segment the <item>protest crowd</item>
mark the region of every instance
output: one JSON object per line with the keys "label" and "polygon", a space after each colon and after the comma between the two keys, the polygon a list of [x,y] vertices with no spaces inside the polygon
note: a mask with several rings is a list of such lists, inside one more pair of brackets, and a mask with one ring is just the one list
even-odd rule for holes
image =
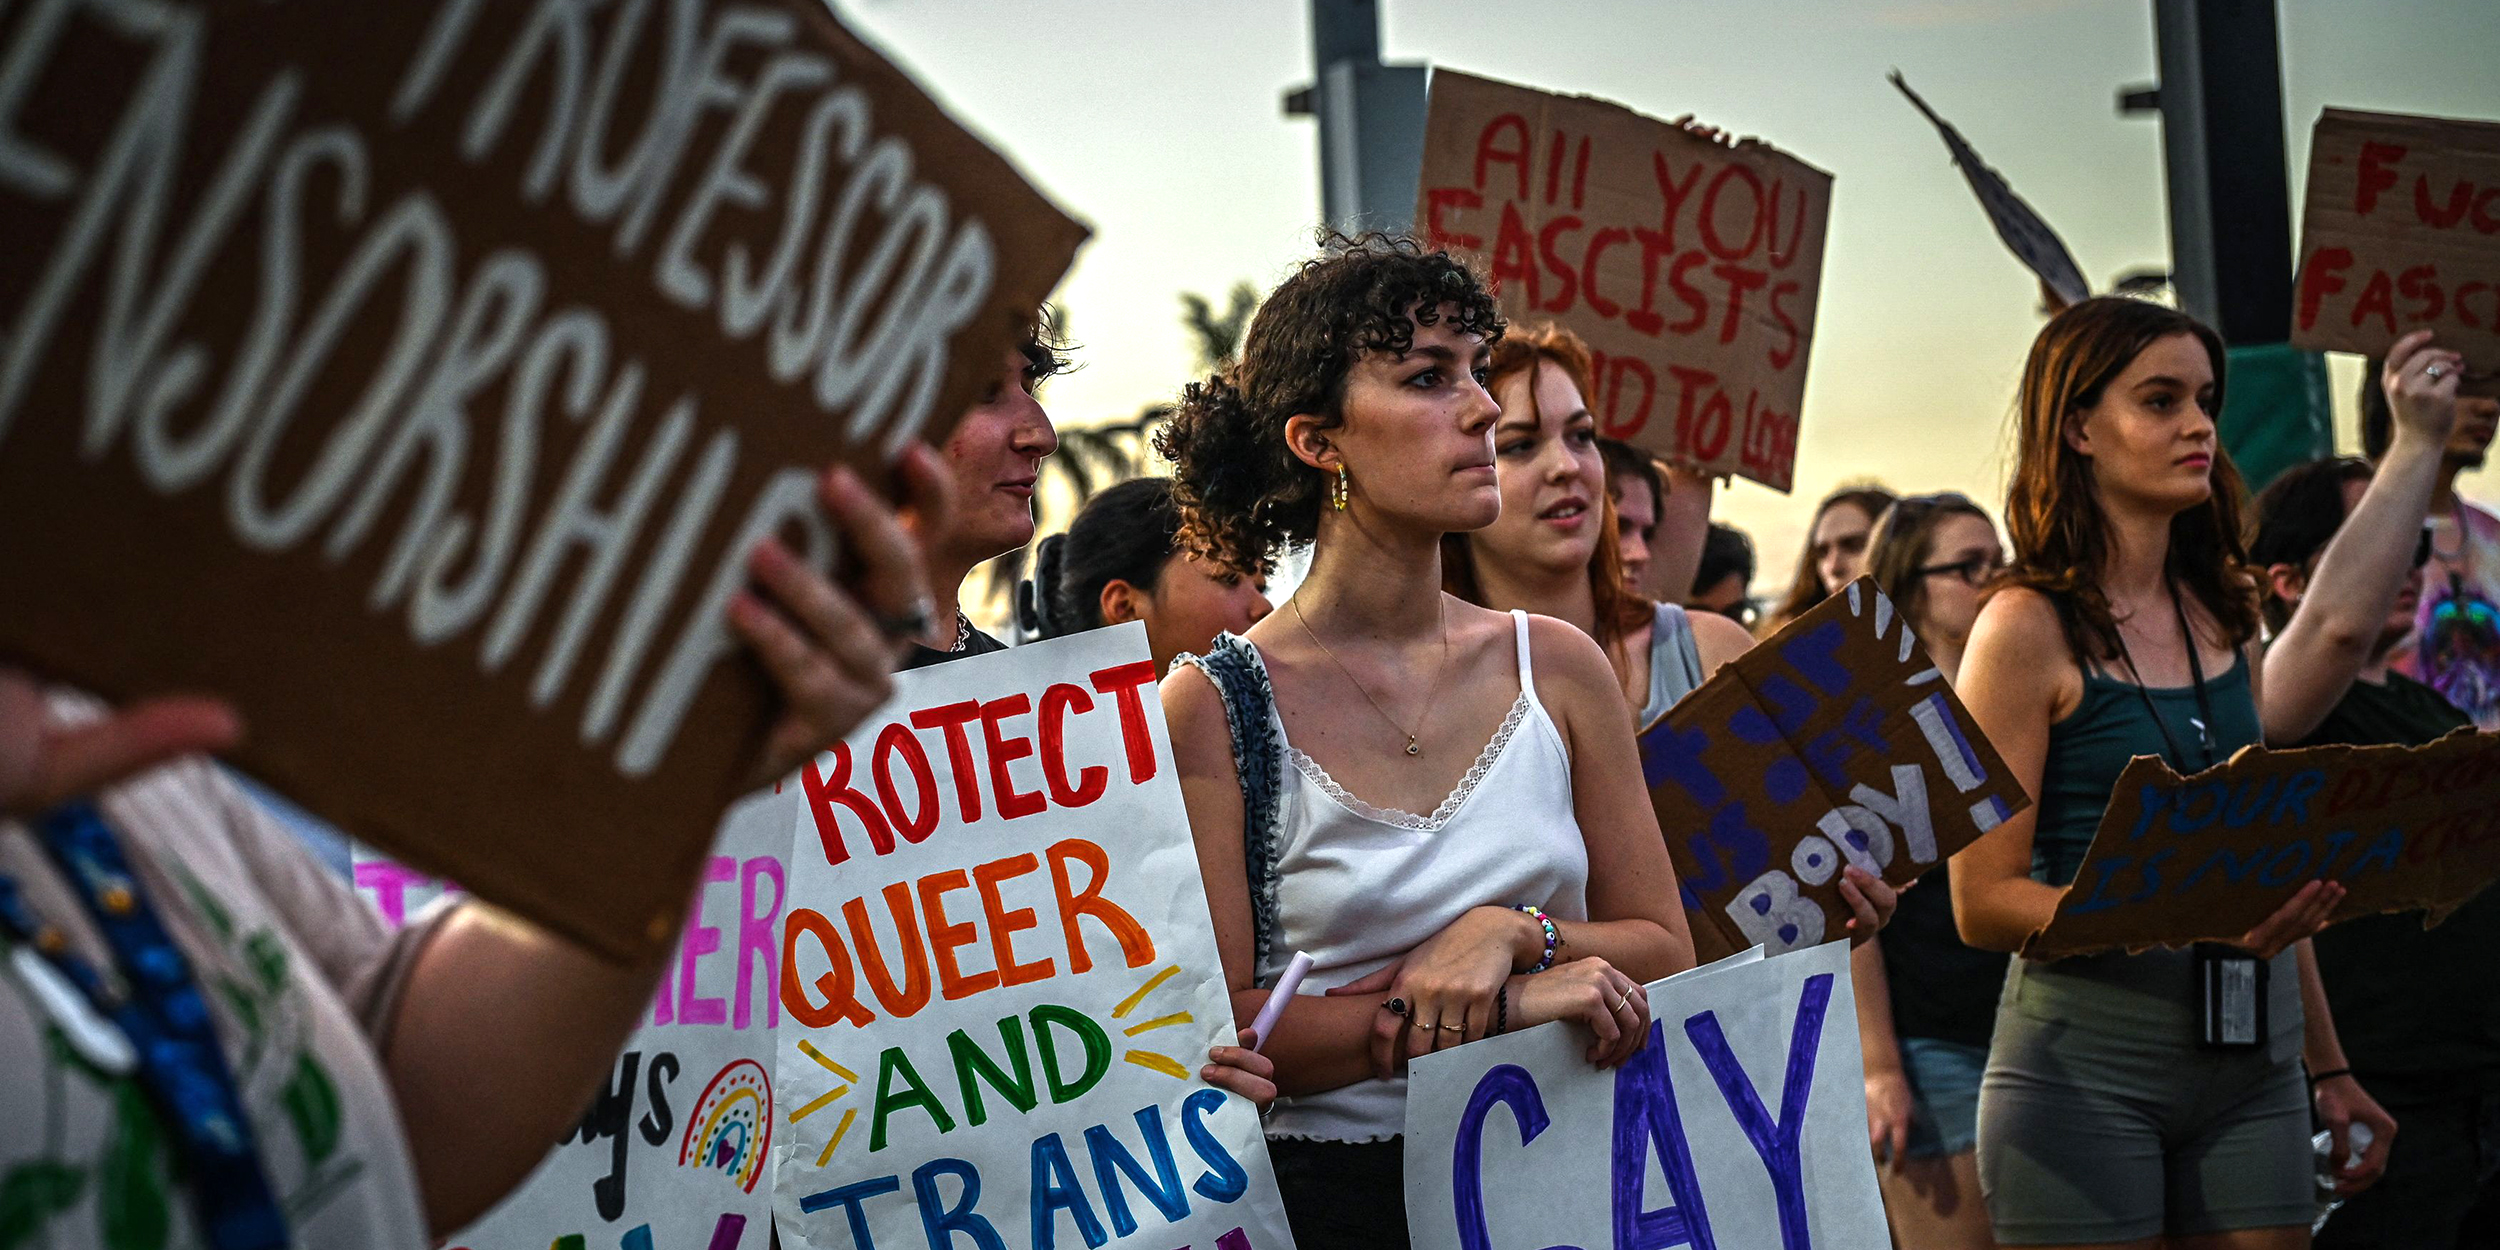
{"label": "protest crowd", "polygon": [[[1185,380],[1151,439],[1166,471],[1103,488],[1035,547],[1042,464],[1060,448],[1044,382],[1075,359],[1042,303],[1082,233],[831,19],[764,5],[716,42],[778,48],[755,96],[865,84],[773,122],[717,52],[679,129],[609,169],[594,137],[563,161],[564,90],[617,95],[550,72],[545,104],[490,39],[514,15],[454,2],[391,36],[420,53],[357,105],[470,163],[434,192],[345,125],[293,135],[286,75],[201,96],[255,154],[204,174],[160,110],[107,154],[65,70],[0,105],[0,217],[29,276],[0,283],[0,493],[1,571],[51,578],[0,630],[0,1248],[383,1247],[1153,1247],[1854,1246],[2472,1247],[2500,1245],[2500,902],[2472,794],[2500,723],[2500,517],[2456,493],[2500,427],[2488,353],[2447,321],[2376,341],[2361,402],[2364,449],[2247,480],[2221,437],[2231,352],[2197,317],[2148,297],[2054,296],[2017,374],[2003,499],[1860,480],[1796,509],[1806,539],[1786,573],[1711,507],[1728,474],[1788,489],[1829,177],[1753,141],[1615,112],[1755,181],[1757,269],[1587,255],[1578,289],[1496,239],[1502,180],[1465,129],[1475,189],[1426,186],[1413,233],[1333,234],[1261,299],[1228,365]],[[2362,784],[2409,751],[2441,749],[2446,851],[2379,849],[2380,826],[2211,859],[2190,837],[2397,804]],[[92,276],[156,224],[121,183],[144,160],[186,165],[176,216],[266,195],[270,234],[232,263],[208,226],[169,277]],[[1755,289],[1777,318],[1739,320],[1689,369],[1597,290],[1601,264],[1668,272],[1696,315]],[[217,554],[63,562],[86,510],[131,511]],[[762,206],[770,188],[799,220],[888,198],[815,254],[763,224],[697,248],[721,203]],[[1724,423],[1618,423],[1628,365],[1720,394]],[[220,611],[293,586],[336,603],[215,652]],[[1010,629],[984,630],[976,569],[1033,546]],[[328,857],[244,773],[391,852]],[[0,5],[1,62],[93,52]],[[506,246],[456,206],[510,182],[535,206]],[[297,224],[390,195],[406,206],[357,242]],[[2408,856],[2442,893],[2362,896],[2365,864]],[[586,806],[538,817],[495,800],[529,778]],[[163,63],[214,78],[249,25]],[[534,25],[511,45],[592,56],[581,30]],[[294,334],[362,343],[337,366],[295,361]],[[386,723],[478,717],[439,749]],[[301,265],[349,294],[272,294]]]}

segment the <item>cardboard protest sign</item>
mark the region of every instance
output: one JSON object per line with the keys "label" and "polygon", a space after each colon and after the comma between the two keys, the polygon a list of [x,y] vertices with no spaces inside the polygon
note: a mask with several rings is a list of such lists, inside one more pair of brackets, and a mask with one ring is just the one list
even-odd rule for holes
{"label": "cardboard protest sign", "polygon": [[1896,884],[1908,882],[2031,802],[1871,579],[1860,578],[1724,668],[1639,736],[1644,771],[1699,943],[1705,919],[1719,941],[1708,949],[1740,950],[1759,943],[1778,954],[1841,936],[1849,911],[1838,892],[1841,869],[1851,863]]}
{"label": "cardboard protest sign", "polygon": [[2463,353],[2472,381],[2500,385],[2500,284],[2500,123],[2326,109],[2313,129],[2291,341],[2295,347],[2382,355],[2397,339],[2417,329],[2432,328],[2439,344]]}
{"label": "cardboard protest sign", "polygon": [[[444,1240],[447,1250],[542,1250],[548,1246],[715,1250],[766,1250],[770,1231],[771,1139],[776,1127],[772,1040],[779,1021],[780,914],[800,790],[794,785],[742,801],[721,825],[675,957],[667,961],[645,1025],[627,1041],[607,1082],[574,1132],[557,1145],[526,1183],[484,1217]],[[360,848],[354,870],[360,889],[396,924],[442,891],[441,881]]]}
{"label": "cardboard protest sign", "polygon": [[2024,953],[2038,958],[2239,938],[2312,879],[2334,879],[2349,890],[2334,919],[2420,908],[2435,922],[2500,877],[2500,736],[2463,731],[2423,746],[2332,746],[2279,751],[2246,747],[2222,765],[2183,779],[2156,757],[2136,757],[2122,773],[2084,861],[2051,922],[2027,941]]}
{"label": "cardboard protest sign", "polygon": [[760,535],[788,529],[819,565],[834,554],[810,495],[813,475],[837,457],[874,469],[910,437],[939,435],[983,390],[1084,233],[814,0],[332,4],[133,0],[113,6],[14,6],[0,25],[10,84],[0,101],[0,447],[0,577],[11,589],[0,654],[116,699],[173,688],[210,688],[236,699],[253,731],[237,762],[352,834],[618,957],[647,953],[670,933],[688,872],[750,765],[768,694],[760,672],[729,643],[722,612]]}
{"label": "cardboard protest sign", "polygon": [[2070,305],[2091,297],[2090,285],[2061,239],[2039,214],[2011,188],[2003,177],[1985,162],[1956,129],[1932,109],[1896,70],[1888,75],[1889,80],[1936,129],[1988,217],[2000,240],[2025,264],[2055,298]]}
{"label": "cardboard protest sign", "polygon": [[1554,319],[1586,338],[1596,356],[1595,394],[1587,397],[1603,433],[1633,442],[1677,463],[1744,476],[1783,492],[1790,487],[1827,224],[1831,176],[1753,140],[1731,149],[1600,99],[1557,95],[1436,68],[1432,80],[1416,221],[1425,241],[1474,258],[1489,271],[1507,315],[1518,323]]}
{"label": "cardboard protest sign", "polygon": [[1835,944],[1777,959],[1735,957],[1652,985],[1649,1042],[1624,1066],[1604,1072],[1586,1062],[1586,1033],[1562,1022],[1477,1042],[1415,1060],[1410,1068],[1405,1141],[1408,1219],[1417,1250],[1474,1250],[1494,1246],[1714,1246],[1722,1250],[1883,1250],[1890,1242],[1866,1137],[1864,1089],[1846,946]]}
{"label": "cardboard protest sign", "polygon": [[1055,1245],[1261,1250],[1291,1246],[1255,1108],[1197,1079],[1209,1047],[1234,1042],[1231,1011],[1142,626],[1130,624],[903,674],[889,708],[803,772],[804,802],[783,927],[783,1021],[774,1080],[787,1111],[776,1131],[776,1209],[784,1245],[828,1250],[927,1244],[1042,1250]]}

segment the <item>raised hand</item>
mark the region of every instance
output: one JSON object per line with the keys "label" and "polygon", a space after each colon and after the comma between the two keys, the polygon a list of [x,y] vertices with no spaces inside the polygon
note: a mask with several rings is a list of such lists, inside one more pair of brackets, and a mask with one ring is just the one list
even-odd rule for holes
{"label": "raised hand", "polygon": [[2436,446],[2444,445],[2454,425],[2459,387],[2465,364],[2459,352],[2434,346],[2431,330],[2416,330],[2396,342],[2386,354],[2381,380],[2397,436],[2412,432]]}
{"label": "raised hand", "polygon": [[1851,864],[1844,869],[1838,892],[1851,909],[1852,918],[1844,922],[1853,948],[1872,938],[1890,919],[1898,906],[1899,890],[1879,877]]}

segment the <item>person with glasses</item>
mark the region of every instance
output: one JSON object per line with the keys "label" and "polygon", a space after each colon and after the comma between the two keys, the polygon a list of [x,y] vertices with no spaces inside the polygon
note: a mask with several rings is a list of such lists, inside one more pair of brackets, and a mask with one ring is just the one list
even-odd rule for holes
{"label": "person with glasses", "polygon": [[[2056,914],[2131,757],[2157,754],[2182,774],[2206,770],[2261,739],[2288,740],[2255,643],[2261,618],[2240,532],[2244,486],[2218,441],[2225,354],[2218,334],[2185,314],[2144,300],[2103,296],[2063,309],[2038,333],[2022,373],[2007,524],[2015,559],[1973,623],[1957,689],[1981,730],[2036,802],[1956,854],[1949,887],[1961,938],[1979,948],[2015,953]],[[2296,1250],[2313,1220],[2311,1119],[2367,1122],[2384,1137],[2393,1124],[2350,1075],[2306,939],[2326,925],[2345,890],[2336,882],[2309,881],[2269,917],[2228,943],[2010,962],[1981,1084],[1977,1164],[1996,1239],[2006,1245],[2167,1245],[2212,1250]],[[2229,1013],[2208,1012],[2207,984],[2257,987]]]}
{"label": "person with glasses", "polygon": [[[2457,417],[2455,356],[2426,347],[2427,332],[2395,345],[2381,379],[2394,429],[2376,467],[2356,458],[2323,459],[2288,471],[2260,495],[2250,559],[2265,571],[2264,612],[2275,637],[2268,650],[2269,698],[2304,698],[2310,726],[2299,745],[2425,744],[2473,722],[2438,692],[2392,668],[2391,657],[2412,635],[2434,536],[2424,525]],[[2365,916],[2337,925],[2311,940],[2353,1077],[2394,1116],[2402,1135],[2376,1184],[2358,1194],[2360,1175],[2343,1178],[2345,1201],[2318,1234],[2318,1247],[2456,1247],[2464,1230],[2500,1228],[2500,1197],[2493,1184],[2500,1148],[2500,892],[2487,891],[2427,930],[2419,911]],[[2278,689],[2274,675],[2298,669],[2298,693]]]}
{"label": "person with glasses", "polygon": [[[1877,1156],[1887,1215],[1897,1244],[1928,1250],[1984,1250],[1995,1245],[1981,1201],[1975,1151],[1979,1087],[2008,956],[1967,946],[1955,930],[1948,865],[1938,866],[1901,894],[1887,929],[1853,952],[1852,969],[1863,1058],[1870,1144]],[[1985,588],[2004,566],[2003,550],[1989,513],[1961,494],[1951,492],[1900,498],[1882,516],[1870,535],[1865,569],[1907,623],[1945,682],[1954,683]]]}

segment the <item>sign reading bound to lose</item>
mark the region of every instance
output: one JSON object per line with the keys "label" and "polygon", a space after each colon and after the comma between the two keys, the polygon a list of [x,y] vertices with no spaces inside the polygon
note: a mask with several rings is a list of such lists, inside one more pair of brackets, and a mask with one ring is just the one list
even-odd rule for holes
{"label": "sign reading bound to lose", "polygon": [[2399,338],[2418,329],[2432,329],[2440,345],[2463,353],[2472,380],[2494,386],[2500,373],[2500,123],[2326,109],[2313,130],[2291,342],[2297,347],[2381,355]]}
{"label": "sign reading bound to lose", "polygon": [[2137,757],[2123,770],[2087,855],[2050,923],[2026,942],[2026,956],[2054,958],[2103,950],[2235,939],[2263,920],[2312,879],[2340,881],[2348,891],[2334,919],[2421,908],[2434,923],[2500,877],[2500,736],[2463,731],[2423,746],[2331,746],[2281,751],[2247,747],[2218,767],[2182,779],[2157,757]]}
{"label": "sign reading bound to lose", "polygon": [[[772,1041],[779,1021],[780,912],[800,790],[793,784],[748,798],[729,812],[713,844],[674,957],[666,961],[651,1007],[582,1118],[522,1185],[482,1218],[442,1240],[447,1250],[677,1250],[765,1250],[770,1241],[771,1139],[775,1129]],[[410,917],[446,888],[437,878],[360,849],[353,871],[360,890],[395,925]]]}
{"label": "sign reading bound to lose", "polygon": [[2030,803],[1873,580],[1862,577],[1723,669],[1639,737],[1645,776],[1678,873],[1687,914],[1705,919],[1728,951],[1762,944],[1774,955],[1839,937],[1850,910],[1837,892],[1843,865],[1854,864],[1894,884],[1910,881]]}
{"label": "sign reading bound to lose", "polygon": [[759,536],[788,528],[820,565],[833,556],[811,497],[814,475],[837,456],[873,469],[910,437],[939,434],[998,374],[1003,355],[1084,234],[814,0],[332,4],[116,0],[0,11],[0,230],[14,262],[0,270],[0,551],[0,652],[112,697],[205,686],[234,697],[254,730],[238,762],[360,838],[621,958],[647,952],[669,933],[684,882],[752,757],[768,688],[727,637],[722,611]]}
{"label": "sign reading bound to lose", "polygon": [[1415,1059],[1409,1075],[1405,1143],[1407,1207],[1414,1245],[1425,1250],[1490,1250],[1494,1247],[1714,1247],[1727,1250],[1880,1250],[1890,1244],[1866,1136],[1864,1091],[1846,945],[1835,943],[1775,960],[1750,951],[1652,985],[1649,1041],[1613,1072],[1596,1069],[1585,1060],[1586,1032],[1560,1022]]}
{"label": "sign reading bound to lose", "polygon": [[1142,628],[1134,623],[901,675],[888,708],[802,772],[803,802],[783,924],[783,1023],[777,1045],[776,1208],[783,1243],[818,1250],[964,1245],[998,1250],[1109,1245],[1147,1250],[1286,1250],[1290,1243],[1255,1107],[1197,1079],[1210,1046],[1234,1042],[1232,1014]]}
{"label": "sign reading bound to lose", "polygon": [[1471,256],[1486,268],[1513,323],[1555,319],[1587,340],[1595,355],[1595,393],[1587,398],[1603,433],[1633,442],[1677,463],[1744,476],[1783,492],[1790,487],[1829,207],[1831,176],[1752,140],[1730,149],[1603,100],[1548,93],[1437,68],[1432,75],[1422,174],[1415,219],[1426,242]]}

